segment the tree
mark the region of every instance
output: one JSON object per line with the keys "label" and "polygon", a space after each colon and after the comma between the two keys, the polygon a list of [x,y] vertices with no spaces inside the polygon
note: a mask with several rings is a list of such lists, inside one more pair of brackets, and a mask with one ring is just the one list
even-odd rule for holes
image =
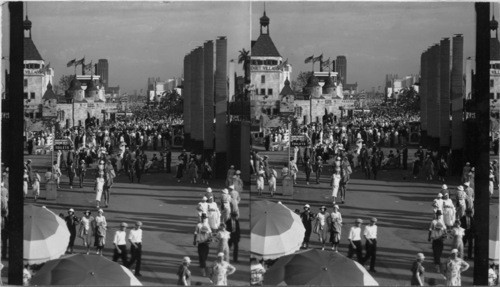
{"label": "tree", "polygon": [[238,57],[238,64],[239,64],[243,63],[243,67],[244,73],[245,84],[249,84],[251,82],[250,79],[250,51],[248,51],[244,49],[243,49],[238,52],[240,53]]}
{"label": "tree", "polygon": [[60,79],[58,85],[54,86],[57,88],[54,90],[56,94],[63,93],[67,90],[69,89],[71,81],[74,77],[74,75],[62,75]]}
{"label": "tree", "polygon": [[313,72],[309,71],[305,71],[307,72],[300,72],[297,77],[297,79],[291,82],[291,87],[294,91],[299,92],[301,92],[303,88],[307,85],[307,81],[310,76],[311,76]]}

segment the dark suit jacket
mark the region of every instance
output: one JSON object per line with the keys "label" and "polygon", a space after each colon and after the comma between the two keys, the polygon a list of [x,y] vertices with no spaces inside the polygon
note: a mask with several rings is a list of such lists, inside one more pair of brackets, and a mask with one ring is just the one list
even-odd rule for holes
{"label": "dark suit jacket", "polygon": [[474,234],[475,230],[475,227],[474,220],[471,216],[470,221],[470,226],[467,226],[466,217],[467,216],[464,216],[460,218],[461,227],[465,229],[465,232],[467,235],[472,234],[470,235]]}
{"label": "dark suit jacket", "polygon": [[226,230],[230,232],[230,239],[233,241],[239,242],[240,240],[240,227],[239,220],[237,219],[235,219],[236,226],[232,226],[232,220],[230,219],[226,221]]}

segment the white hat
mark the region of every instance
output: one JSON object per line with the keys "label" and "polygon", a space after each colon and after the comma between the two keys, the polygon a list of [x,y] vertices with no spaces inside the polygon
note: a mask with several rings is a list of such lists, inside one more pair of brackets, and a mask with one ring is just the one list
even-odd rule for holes
{"label": "white hat", "polygon": [[74,212],[74,210],[75,209],[71,208],[67,211],[70,212]]}
{"label": "white hat", "polygon": [[448,189],[447,185],[445,184],[443,184],[441,188],[444,190]]}
{"label": "white hat", "polygon": [[209,199],[205,196],[203,196],[202,199],[203,200],[205,201]]}
{"label": "white hat", "polygon": [[309,204],[305,204],[304,207],[305,208],[310,208],[310,205]]}
{"label": "white hat", "polygon": [[207,187],[206,192],[211,193],[212,191],[213,190],[209,187]]}
{"label": "white hat", "polygon": [[461,185],[457,187],[457,190],[462,191],[464,191],[463,185],[462,187]]}
{"label": "white hat", "polygon": [[234,189],[235,188],[234,184],[233,184],[229,186],[230,189]]}
{"label": "white hat", "polygon": [[442,193],[438,193],[437,197],[442,198],[443,196],[443,194]]}
{"label": "white hat", "polygon": [[452,249],[451,251],[452,255],[453,253],[458,254],[458,249]]}
{"label": "white hat", "polygon": [[217,255],[217,257],[222,257],[223,258],[224,257],[224,253],[223,252],[219,252]]}
{"label": "white hat", "polygon": [[470,182],[468,181],[463,184],[466,186],[470,186]]}
{"label": "white hat", "polygon": [[222,188],[222,193],[227,194],[228,194],[228,191],[225,187],[223,190]]}

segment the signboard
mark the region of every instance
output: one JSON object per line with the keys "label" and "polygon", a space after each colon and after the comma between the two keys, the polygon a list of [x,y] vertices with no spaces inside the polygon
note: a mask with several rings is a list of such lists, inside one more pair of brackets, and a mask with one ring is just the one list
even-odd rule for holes
{"label": "signboard", "polygon": [[71,140],[67,139],[56,139],[54,142],[54,150],[71,150],[73,145],[72,144]]}
{"label": "signboard", "polygon": [[291,147],[300,146],[308,146],[308,140],[306,136],[304,135],[292,135],[291,138],[290,145]]}

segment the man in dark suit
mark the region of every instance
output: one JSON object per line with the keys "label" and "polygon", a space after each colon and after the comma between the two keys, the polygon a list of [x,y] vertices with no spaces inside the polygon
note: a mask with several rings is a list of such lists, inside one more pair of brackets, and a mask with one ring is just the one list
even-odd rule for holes
{"label": "man in dark suit", "polygon": [[468,249],[467,256],[464,255],[464,259],[472,259],[473,247],[473,242],[475,230],[474,224],[474,220],[472,216],[472,209],[468,208],[467,208],[465,212],[465,214],[460,220],[461,226],[465,229],[465,233],[463,238],[463,242],[464,246],[467,245]]}
{"label": "man in dark suit", "polygon": [[170,147],[168,146],[166,150],[165,156],[166,164],[166,173],[171,173],[171,167],[172,155]]}
{"label": "man in dark suit", "polygon": [[232,245],[234,245],[233,254],[233,260],[234,262],[238,262],[238,254],[239,246],[238,246],[240,239],[240,226],[239,221],[237,217],[237,212],[231,212],[231,217],[230,219],[226,221],[226,228],[229,233],[230,231],[230,238],[228,242],[229,248],[232,248]]}
{"label": "man in dark suit", "polygon": [[403,168],[405,170],[407,170],[408,156],[408,149],[406,145],[404,145],[402,151]]}

